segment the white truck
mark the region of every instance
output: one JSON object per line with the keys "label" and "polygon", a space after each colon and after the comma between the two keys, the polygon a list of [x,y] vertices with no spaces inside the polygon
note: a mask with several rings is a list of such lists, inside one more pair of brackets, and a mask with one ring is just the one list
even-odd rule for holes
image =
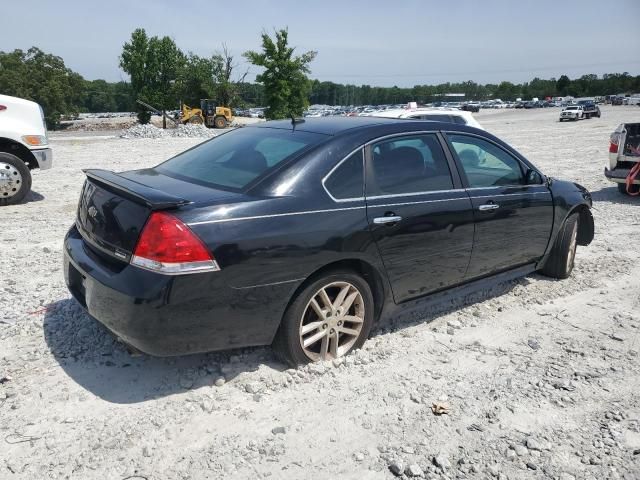
{"label": "white truck", "polygon": [[617,183],[618,188],[621,193],[636,195],[640,194],[640,123],[625,123],[619,125],[615,131],[610,135],[609,157],[609,161],[605,166],[604,173],[606,178],[613,182]]}
{"label": "white truck", "polygon": [[35,102],[19,98],[4,95],[0,95],[0,206],[15,204],[23,200],[31,188],[31,170],[38,168],[44,170],[52,167],[52,151],[48,145],[47,131],[42,108]]}

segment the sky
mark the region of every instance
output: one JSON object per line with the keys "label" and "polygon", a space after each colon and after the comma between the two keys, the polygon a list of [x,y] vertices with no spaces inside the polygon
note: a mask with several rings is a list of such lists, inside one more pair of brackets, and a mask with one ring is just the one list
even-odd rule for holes
{"label": "sky", "polygon": [[62,57],[67,66],[89,79],[127,80],[127,75],[118,68],[118,58],[134,28],[144,27],[149,35],[171,36],[182,51],[208,56],[220,50],[223,41],[241,63],[238,72],[248,70],[251,81],[260,70],[242,61],[242,51],[260,49],[260,33],[288,27],[290,41],[300,52],[314,50],[319,53],[311,66],[311,78],[342,83],[406,87],[416,85],[472,80],[481,83],[495,83],[501,81],[524,82],[536,77],[549,78],[565,74],[573,78],[589,73],[599,74],[626,71],[634,75],[640,74],[640,0],[456,0],[315,0],[101,0],[0,0],[3,22],[0,32],[0,50],[27,49],[33,45]]}

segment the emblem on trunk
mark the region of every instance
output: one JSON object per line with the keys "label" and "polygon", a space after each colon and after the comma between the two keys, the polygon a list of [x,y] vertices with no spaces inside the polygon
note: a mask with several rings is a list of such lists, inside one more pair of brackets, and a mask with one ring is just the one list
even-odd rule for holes
{"label": "emblem on trunk", "polygon": [[88,208],[88,213],[91,218],[95,218],[97,214],[98,213],[96,208],[94,206],[92,206]]}

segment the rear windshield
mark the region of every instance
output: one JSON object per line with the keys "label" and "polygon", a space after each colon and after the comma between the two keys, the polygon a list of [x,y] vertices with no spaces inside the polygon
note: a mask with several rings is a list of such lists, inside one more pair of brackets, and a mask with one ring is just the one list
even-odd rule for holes
{"label": "rear windshield", "polygon": [[262,128],[242,128],[224,134],[184,152],[161,164],[157,168],[161,173],[198,184],[235,189],[241,189],[276,165],[305,151],[328,137],[321,134],[280,129]]}

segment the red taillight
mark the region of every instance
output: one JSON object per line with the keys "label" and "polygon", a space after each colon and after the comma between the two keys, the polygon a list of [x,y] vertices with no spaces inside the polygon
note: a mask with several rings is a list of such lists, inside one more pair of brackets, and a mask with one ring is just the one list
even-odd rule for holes
{"label": "red taillight", "polygon": [[612,142],[610,143],[609,152],[612,153],[617,153],[618,151],[618,144]]}
{"label": "red taillight", "polygon": [[169,213],[161,212],[153,212],[144,227],[137,244],[131,260],[131,264],[162,273],[172,274],[189,273],[208,271],[218,271],[219,267],[208,250],[199,238],[181,221]]}
{"label": "red taillight", "polygon": [[8,108],[4,105],[0,105],[0,111],[3,111],[7,109]]}

